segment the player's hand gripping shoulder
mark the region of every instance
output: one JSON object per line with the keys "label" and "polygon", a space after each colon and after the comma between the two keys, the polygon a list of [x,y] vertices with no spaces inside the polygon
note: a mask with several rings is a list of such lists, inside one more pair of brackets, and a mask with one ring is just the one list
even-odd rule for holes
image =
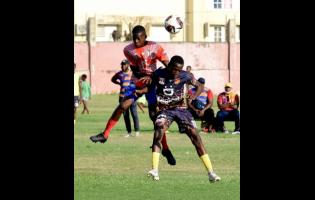
{"label": "player's hand gripping shoulder", "polygon": [[144,94],[148,92],[148,87],[145,87],[141,89],[136,89],[135,92],[136,97],[137,96],[142,96],[140,95]]}
{"label": "player's hand gripping shoulder", "polygon": [[148,92],[148,84],[149,86],[152,82],[152,80],[150,76],[145,76],[141,78],[136,82],[136,86],[135,95],[138,96],[139,96]]}
{"label": "player's hand gripping shoulder", "polygon": [[150,76],[145,76],[141,78],[138,80],[144,84],[144,85],[148,85],[151,84],[152,80]]}

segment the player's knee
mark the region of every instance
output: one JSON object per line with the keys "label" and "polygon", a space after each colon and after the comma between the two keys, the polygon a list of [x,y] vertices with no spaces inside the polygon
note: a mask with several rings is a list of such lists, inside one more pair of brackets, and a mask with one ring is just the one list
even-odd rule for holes
{"label": "player's knee", "polygon": [[155,125],[157,129],[162,129],[166,128],[166,119],[164,118],[160,118],[155,121]]}
{"label": "player's knee", "polygon": [[153,141],[153,145],[151,146],[157,146],[160,150],[161,148],[161,143],[158,139],[154,139]]}

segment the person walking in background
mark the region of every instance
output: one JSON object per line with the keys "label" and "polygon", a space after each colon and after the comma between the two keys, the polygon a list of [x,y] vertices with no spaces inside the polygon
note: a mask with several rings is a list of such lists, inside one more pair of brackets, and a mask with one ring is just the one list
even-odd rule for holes
{"label": "person walking in background", "polygon": [[90,84],[86,81],[87,77],[86,73],[85,75],[84,73],[81,77],[82,96],[82,102],[84,107],[82,113],[80,114],[84,114],[86,112],[88,115],[89,113],[88,104],[88,100],[92,99],[91,98],[91,91]]}

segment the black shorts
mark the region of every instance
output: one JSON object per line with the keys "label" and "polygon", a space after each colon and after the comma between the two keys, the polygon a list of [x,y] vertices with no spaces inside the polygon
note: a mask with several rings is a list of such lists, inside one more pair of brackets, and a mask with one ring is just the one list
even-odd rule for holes
{"label": "black shorts", "polygon": [[168,109],[161,111],[157,113],[157,117],[155,123],[155,124],[164,123],[166,119],[166,123],[169,128],[171,124],[174,120],[178,125],[180,134],[181,133],[186,133],[186,132],[189,128],[191,129],[195,129],[196,127],[196,122],[195,122],[193,117],[189,111],[187,109],[183,108],[171,108],[173,109]]}
{"label": "black shorts", "polygon": [[80,100],[79,96],[74,96],[74,106],[76,109],[79,105],[79,100]]}

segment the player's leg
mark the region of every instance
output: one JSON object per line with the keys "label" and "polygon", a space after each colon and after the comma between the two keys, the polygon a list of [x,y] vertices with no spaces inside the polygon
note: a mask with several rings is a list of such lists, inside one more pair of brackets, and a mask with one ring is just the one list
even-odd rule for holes
{"label": "player's leg", "polygon": [[167,111],[163,111],[158,115],[156,120],[155,123],[155,129],[153,138],[152,151],[152,170],[149,171],[148,174],[150,176],[155,180],[159,180],[158,170],[160,153],[162,148],[161,143],[162,138],[169,126],[172,120],[171,116],[168,116],[168,112]]}
{"label": "player's leg", "polygon": [[116,108],[108,121],[105,129],[102,133],[98,134],[99,135],[91,136],[90,139],[94,142],[102,142],[102,143],[106,142],[111,130],[117,123],[119,119],[125,110],[126,110],[130,107],[134,100],[133,98],[129,98],[131,99],[126,99],[121,102]]}
{"label": "player's leg", "polygon": [[187,135],[190,139],[195,148],[197,153],[205,167],[208,173],[209,180],[212,182],[218,181],[221,179],[214,173],[210,159],[207,153],[200,136],[197,132],[196,128],[196,124],[191,114],[186,110],[179,110],[178,108],[178,112],[176,114],[176,121],[178,124],[180,128],[180,132],[182,133],[186,133]]}
{"label": "player's leg", "polygon": [[171,151],[168,146],[166,138],[166,134],[167,133],[163,134],[161,144],[162,142],[162,154],[165,158],[166,156],[167,161],[169,165],[176,165],[176,160],[173,155]]}
{"label": "player's leg", "polygon": [[[148,107],[150,119],[152,120],[154,126],[155,126],[154,124],[156,116],[157,109],[156,106],[157,102],[156,97],[156,89],[150,86],[149,88],[149,92],[145,95],[148,103]],[[170,151],[169,147],[167,143],[166,134],[167,133],[163,134],[161,144],[162,142],[162,155],[167,158],[168,164],[172,165],[176,165],[176,160],[172,154],[171,149]]]}
{"label": "player's leg", "polygon": [[137,110],[137,104],[138,103],[134,102],[133,103],[130,107],[131,114],[133,119],[134,125],[134,129],[136,133],[136,136],[139,136],[139,130],[140,132],[139,124],[139,120]]}
{"label": "player's leg", "polygon": [[197,153],[199,157],[204,165],[207,172],[208,173],[209,181],[213,182],[221,180],[221,178],[214,173],[211,161],[208,154],[207,153],[204,146],[200,136],[197,132],[195,128],[189,128],[186,133],[190,139],[192,143],[195,147]]}
{"label": "player's leg", "polygon": [[111,130],[116,124],[120,118],[124,111],[126,111],[130,107],[134,100],[132,99],[127,99],[125,100],[124,100],[117,106],[109,120],[104,131],[104,136],[107,138]]}
{"label": "player's leg", "polygon": [[148,172],[148,176],[150,176],[154,179],[152,180],[159,180],[158,168],[159,166],[159,160],[161,147],[161,143],[162,135],[166,133],[162,131],[164,130],[159,129],[159,131],[157,128],[154,132],[153,142],[152,149],[152,169]]}
{"label": "player's leg", "polygon": [[[131,125],[129,115],[129,109],[126,109],[123,113],[123,114],[125,125],[127,131],[127,135],[124,137],[128,137],[131,136]],[[124,99],[123,97],[119,97],[119,103],[122,103]]]}
{"label": "player's leg", "polygon": [[148,108],[150,119],[151,119],[153,123],[153,125],[156,119],[157,109],[156,105],[157,105],[156,95],[156,91],[155,88],[151,85],[149,85],[149,90],[147,94],[145,94],[146,99],[148,103]]}

